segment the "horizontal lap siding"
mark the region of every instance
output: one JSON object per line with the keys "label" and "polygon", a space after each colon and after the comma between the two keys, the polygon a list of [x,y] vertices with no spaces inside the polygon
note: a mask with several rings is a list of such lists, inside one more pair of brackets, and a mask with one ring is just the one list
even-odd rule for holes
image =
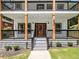
{"label": "horizontal lap siding", "polygon": [[27,42],[26,41],[24,42],[18,41],[20,42],[14,41],[0,41],[0,49],[4,49],[5,46],[20,46],[22,48],[26,48],[27,45],[26,44]]}

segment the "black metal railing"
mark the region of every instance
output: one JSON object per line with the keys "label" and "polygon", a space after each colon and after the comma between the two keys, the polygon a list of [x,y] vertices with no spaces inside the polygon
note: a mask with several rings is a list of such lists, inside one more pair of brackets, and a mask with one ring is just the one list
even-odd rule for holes
{"label": "black metal railing", "polygon": [[31,50],[33,50],[34,46],[34,38],[32,38],[31,41]]}
{"label": "black metal railing", "polygon": [[2,30],[2,39],[24,39],[24,30]]}
{"label": "black metal railing", "polygon": [[72,11],[76,10],[77,11],[78,10],[79,12],[79,6],[78,8],[79,3],[76,3],[76,4],[72,6],[69,10],[74,10]]}
{"label": "black metal railing", "polygon": [[3,10],[12,10],[9,6],[3,3],[3,8],[2,6]]}
{"label": "black metal railing", "polygon": [[[74,39],[72,38],[76,39],[79,39],[79,30],[56,30],[56,39]],[[48,38],[52,38],[52,35],[53,31],[51,30],[47,30],[47,34],[46,34]]]}
{"label": "black metal railing", "polygon": [[18,11],[16,10],[20,11],[23,11],[25,9],[24,6],[24,2],[18,1],[2,1],[2,7],[3,9],[1,10],[6,11]]}
{"label": "black metal railing", "polygon": [[[3,9],[1,10],[7,11],[5,10],[10,11],[18,11],[16,10],[22,11],[26,8],[24,8],[25,2],[23,1],[2,1],[3,7],[2,6]],[[69,11],[67,10],[72,11],[76,11],[74,10],[78,11],[79,7],[78,9],[79,2],[77,1],[71,1],[73,2],[69,1],[56,1],[56,4],[60,4],[63,3],[63,5],[56,5],[56,10],[59,11]],[[48,3],[52,5],[52,1],[28,1],[28,8],[27,7],[28,11],[52,11],[52,6],[50,6],[50,8],[39,9],[38,10],[36,6],[34,9],[34,6],[33,8],[29,6],[30,5],[34,5],[35,7],[37,2],[38,3],[42,3],[45,4],[46,3],[47,4]],[[45,6],[44,5],[44,7],[45,7]]]}
{"label": "black metal railing", "polygon": [[47,37],[47,48],[48,50],[50,46],[49,43],[49,39]]}
{"label": "black metal railing", "polygon": [[[60,30],[56,30],[56,39],[74,39],[72,38],[76,39],[79,39],[79,30],[70,30],[62,29]],[[25,31],[23,30],[2,30],[2,38],[5,39],[24,39],[25,35],[24,36]],[[35,36],[35,31],[34,30],[30,30],[29,32],[28,30],[28,38],[34,38]],[[53,31],[51,30],[47,30],[46,33],[46,37],[48,38],[52,38],[52,35]]]}
{"label": "black metal railing", "polygon": [[[25,30],[2,30],[2,39],[24,39],[25,35]],[[32,30],[28,30],[28,39],[33,38],[34,37],[33,33],[34,35],[34,31]]]}

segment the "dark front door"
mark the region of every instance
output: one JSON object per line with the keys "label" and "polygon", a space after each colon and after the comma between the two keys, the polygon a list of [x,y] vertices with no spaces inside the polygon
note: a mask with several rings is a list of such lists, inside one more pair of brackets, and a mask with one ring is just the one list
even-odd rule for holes
{"label": "dark front door", "polygon": [[35,37],[46,37],[46,30],[47,26],[46,28],[46,23],[36,23],[35,26]]}

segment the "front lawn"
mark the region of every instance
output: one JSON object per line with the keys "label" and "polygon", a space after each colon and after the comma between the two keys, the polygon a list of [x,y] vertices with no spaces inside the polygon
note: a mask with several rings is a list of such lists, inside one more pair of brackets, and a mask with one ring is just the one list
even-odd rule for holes
{"label": "front lawn", "polygon": [[51,48],[50,50],[49,48],[49,52],[50,54],[52,59],[79,59],[79,48]]}
{"label": "front lawn", "polygon": [[26,50],[26,51],[22,53],[17,55],[11,56],[0,57],[0,59],[28,59],[29,53],[30,55],[30,50]]}

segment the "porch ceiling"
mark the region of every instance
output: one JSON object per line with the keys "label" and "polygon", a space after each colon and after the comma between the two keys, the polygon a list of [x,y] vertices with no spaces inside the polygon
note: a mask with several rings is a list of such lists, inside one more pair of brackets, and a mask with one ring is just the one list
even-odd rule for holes
{"label": "porch ceiling", "polygon": [[75,14],[73,13],[69,14],[71,13],[67,14],[56,14],[56,19],[66,19],[67,20],[78,15],[76,12]]}
{"label": "porch ceiling", "polygon": [[[69,19],[73,17],[79,15],[76,13],[74,14],[56,14],[56,19]],[[3,15],[8,17],[14,20],[20,19],[24,19],[24,14],[3,14]],[[36,18],[45,18],[43,17],[47,18],[45,17],[49,18],[52,17],[52,14],[29,14],[28,16],[29,16],[31,20],[33,17]]]}

